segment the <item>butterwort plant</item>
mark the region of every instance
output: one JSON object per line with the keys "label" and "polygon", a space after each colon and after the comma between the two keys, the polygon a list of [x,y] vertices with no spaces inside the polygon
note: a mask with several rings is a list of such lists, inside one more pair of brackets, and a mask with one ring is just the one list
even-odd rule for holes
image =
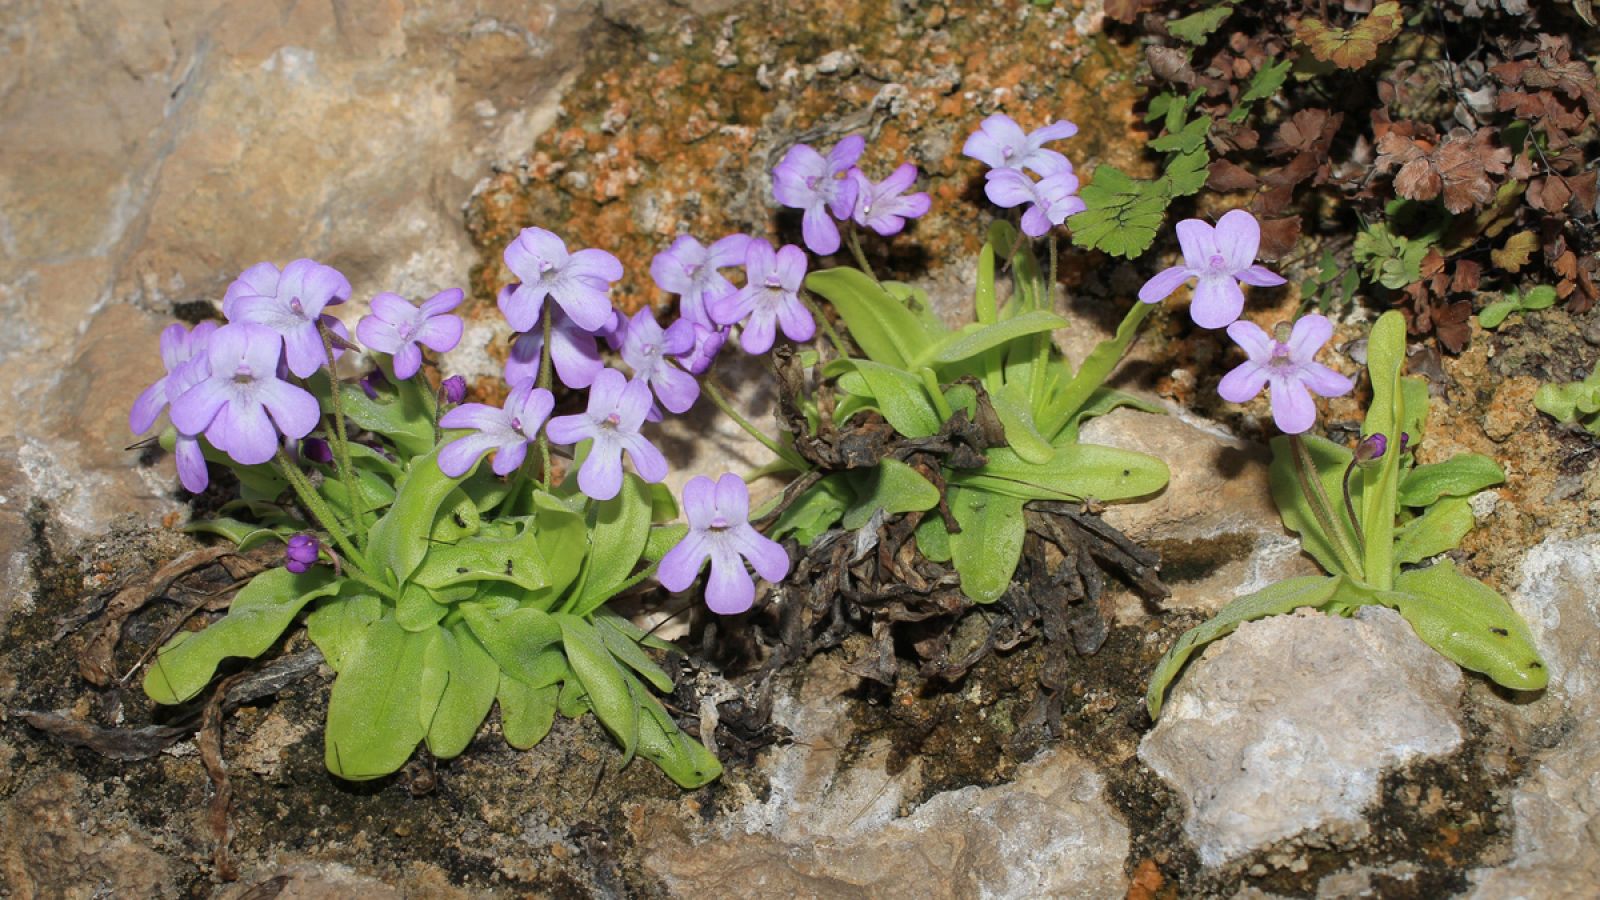
{"label": "butterwort plant", "polygon": [[[646,432],[656,403],[678,413],[694,402],[693,358],[714,356],[718,347],[687,319],[661,329],[647,313],[623,321],[607,296],[623,267],[603,249],[570,250],[555,233],[530,227],[505,250],[506,266],[517,279],[498,298],[516,338],[503,402],[469,402],[463,378],[428,379],[462,337],[461,290],[445,289],[419,304],[381,292],[351,333],[324,311],[352,294],[345,276],[312,260],[250,267],[227,291],[222,324],[168,328],[160,342],[166,374],[140,396],[129,418],[134,431],[148,431],[165,411],[172,422],[163,441],[175,450],[184,487],[205,489],[211,462],[239,474],[241,496],[191,530],[222,535],[247,548],[273,539],[283,543],[282,565],[261,572],[238,592],[227,615],[198,631],[182,631],[155,653],[143,677],[146,692],[160,703],[186,703],[204,691],[225,659],[265,654],[299,620],[335,673],[325,732],[325,765],[339,777],[360,780],[392,774],[422,745],[440,759],[462,754],[495,707],[506,742],[527,749],[545,737],[557,715],[595,715],[630,758],[643,755],[683,786],[701,786],[721,773],[717,759],[680,728],[655,696],[674,687],[654,655],[673,650],[608,609],[608,602],[652,577],[661,558],[682,538],[712,549],[714,599],[721,604],[734,578],[724,547],[754,548],[757,572],[779,578],[788,566],[781,548],[752,541],[731,499],[708,522],[693,490],[689,527],[678,525],[675,498],[660,485],[668,465]],[[588,394],[586,412],[557,414],[557,376],[566,389]],[[619,341],[633,376],[600,361],[598,340]],[[679,586],[687,564],[678,564],[671,581]]]}

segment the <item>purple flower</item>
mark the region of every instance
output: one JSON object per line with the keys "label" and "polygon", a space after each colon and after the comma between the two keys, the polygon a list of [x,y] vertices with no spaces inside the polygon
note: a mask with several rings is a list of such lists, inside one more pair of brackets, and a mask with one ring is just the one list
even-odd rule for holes
{"label": "purple flower", "polygon": [[1245,320],[1235,321],[1226,332],[1248,354],[1248,360],[1225,375],[1218,387],[1219,394],[1229,402],[1244,403],[1258,395],[1263,387],[1270,387],[1269,397],[1275,423],[1284,433],[1297,434],[1310,430],[1317,416],[1311,393],[1324,397],[1339,396],[1352,390],[1355,383],[1350,379],[1312,360],[1333,333],[1333,325],[1320,314],[1309,314],[1298,320],[1286,340],[1276,339],[1254,324]]}
{"label": "purple flower", "polygon": [[463,476],[487,451],[497,451],[491,467],[495,474],[504,476],[513,472],[523,463],[529,445],[535,441],[538,433],[554,406],[554,396],[547,390],[536,387],[530,382],[514,387],[502,408],[476,403],[463,404],[445,413],[439,421],[440,427],[452,429],[471,429],[477,432],[451,441],[438,452],[438,463],[441,471],[453,478]]}
{"label": "purple flower", "polygon": [[752,240],[746,256],[747,280],[744,287],[712,308],[712,316],[722,324],[728,325],[744,321],[740,344],[747,353],[762,353],[770,349],[774,341],[776,325],[781,324],[784,334],[793,341],[802,342],[812,339],[816,329],[815,321],[798,296],[806,273],[806,256],[797,246],[786,245],[775,253],[767,240]]}
{"label": "purple flower", "polygon": [[290,573],[301,574],[307,571],[319,560],[320,543],[315,536],[303,533],[290,536],[285,549],[285,567]]}
{"label": "purple flower", "polygon": [[372,313],[358,321],[356,335],[368,348],[393,355],[395,376],[402,380],[412,378],[421,367],[422,356],[419,344],[441,353],[451,350],[460,342],[463,329],[462,319],[448,313],[460,304],[464,295],[462,289],[449,289],[436,294],[416,308],[399,295],[386,292],[377,294],[371,301]]}
{"label": "purple flower", "polygon": [[707,371],[726,342],[727,332],[725,328],[709,327],[693,322],[694,342],[687,352],[676,356],[680,363],[690,374],[699,375]]}
{"label": "purple flower", "polygon": [[172,324],[163,330],[159,338],[160,354],[166,371],[165,375],[143,391],[135,401],[130,411],[129,420],[130,429],[136,434],[142,434],[151,428],[161,413],[182,390],[174,392],[172,388],[176,382],[175,373],[197,360],[203,361],[206,343],[219,326],[216,322],[207,321],[197,324],[192,332],[179,323]]}
{"label": "purple flower", "polygon": [[299,451],[301,458],[324,465],[331,465],[334,461],[334,456],[330,444],[325,440],[314,438],[307,438],[300,442]]}
{"label": "purple flower", "polygon": [[[595,335],[578,325],[558,306],[552,315],[552,360],[554,371],[562,383],[573,389],[588,388],[604,365],[600,358]],[[542,322],[537,322],[532,330],[516,335],[510,348],[504,370],[504,378],[508,384],[535,383],[539,377],[543,344]],[[502,288],[501,297],[505,297],[512,288]]]}
{"label": "purple flower", "polygon": [[840,238],[834,219],[843,220],[850,217],[855,205],[857,184],[848,174],[864,150],[865,138],[853,134],[839,141],[825,158],[807,144],[792,146],[773,171],[773,195],[782,206],[803,210],[802,229],[805,245],[820,256],[831,254],[839,250]]}
{"label": "purple flower", "polygon": [[711,571],[704,595],[711,611],[726,615],[742,613],[754,604],[754,582],[745,568],[746,559],[767,582],[778,582],[786,576],[791,562],[780,544],[760,534],[748,523],[749,497],[745,483],[736,475],[724,474],[714,484],[707,476],[696,476],[687,482],[682,493],[684,511],[689,524],[689,533],[660,560],[657,577],[663,587],[675,592],[687,589],[695,580],[703,562],[709,557]]}
{"label": "purple flower", "polygon": [[1023,170],[1028,168],[1043,176],[1059,170],[1059,165],[1067,160],[1058,151],[1043,149],[1043,143],[1071,137],[1078,132],[1077,125],[1065,120],[1053,122],[1025,134],[1019,125],[1007,115],[997,113],[986,118],[981,124],[979,130],[968,137],[963,148],[963,155],[982,161],[993,169]]}
{"label": "purple flower", "polygon": [[1020,170],[1008,168],[992,169],[986,175],[985,193],[997,206],[1008,208],[1029,204],[1021,219],[1021,231],[1032,238],[1042,236],[1055,226],[1062,224],[1069,216],[1086,209],[1086,205],[1076,194],[1080,182],[1064,156],[1060,161],[1047,163],[1048,173],[1036,183]]}
{"label": "purple flower", "polygon": [[1244,298],[1240,283],[1265,287],[1285,284],[1285,279],[1254,263],[1260,240],[1260,225],[1248,211],[1236,209],[1225,213],[1214,227],[1199,219],[1185,219],[1175,226],[1186,264],[1168,268],[1148,280],[1139,291],[1139,299],[1146,303],[1160,302],[1192,277],[1197,283],[1190,309],[1191,316],[1197,325],[1206,328],[1221,328],[1237,320],[1242,311]]}
{"label": "purple flower", "polygon": [[1353,454],[1356,461],[1363,463],[1375,461],[1382,458],[1386,453],[1388,441],[1387,436],[1382,433],[1374,433],[1358,443]]}
{"label": "purple flower", "polygon": [[279,449],[279,432],[292,439],[303,438],[315,428],[322,416],[316,399],[305,390],[280,379],[278,368],[284,345],[277,331],[262,325],[241,322],[223,326],[213,333],[206,345],[207,375],[172,401],[171,420],[180,433],[197,435],[203,432],[211,444],[241,464],[250,465],[268,462]]}
{"label": "purple flower", "polygon": [[620,352],[623,359],[634,372],[634,378],[647,382],[663,407],[678,415],[692,407],[699,394],[699,386],[694,377],[669,361],[669,357],[681,356],[692,351],[695,341],[695,324],[687,319],[681,318],[663,331],[649,309],[640,309],[630,320]]}
{"label": "purple flower", "polygon": [[875,184],[858,169],[850,170],[857,187],[852,219],[859,225],[870,228],[881,236],[897,235],[904,227],[906,219],[914,219],[926,214],[932,203],[925,191],[905,195],[917,178],[917,167],[910,163],[904,163],[883,180]]}
{"label": "purple flower", "polygon": [[736,292],[737,288],[718,269],[743,264],[751,238],[740,233],[722,238],[706,249],[693,236],[679,236],[668,249],[657,254],[653,259],[650,268],[652,279],[665,292],[680,295],[679,314],[692,322],[709,327],[716,327],[708,312],[709,305]]}
{"label": "purple flower", "polygon": [[667,475],[667,463],[661,452],[638,432],[652,404],[650,388],[641,380],[628,381],[620,371],[607,368],[600,372],[590,389],[587,411],[583,414],[562,416],[551,419],[547,427],[549,438],[557,443],[573,445],[585,440],[593,441],[578,473],[578,485],[583,493],[596,500],[609,500],[619,493],[623,479],[622,454],[625,449],[640,477],[649,484],[661,481]]}
{"label": "purple flower", "polygon": [[504,251],[506,266],[522,281],[511,292],[502,291],[499,298],[500,310],[516,332],[532,331],[539,321],[545,298],[550,297],[582,329],[593,333],[611,322],[612,309],[608,296],[611,284],[622,277],[624,267],[611,253],[597,249],[585,249],[569,254],[563,241],[553,233],[539,228],[526,228]]}
{"label": "purple flower", "polygon": [[464,377],[460,375],[455,375],[442,380],[440,387],[440,396],[445,403],[454,404],[460,404],[465,398],[467,390],[467,385]]}
{"label": "purple flower", "polygon": [[331,316],[323,316],[324,307],[344,302],[351,294],[350,282],[337,270],[309,259],[299,259],[290,263],[281,272],[271,263],[261,263],[245,271],[227,289],[223,303],[224,314],[230,323],[251,323],[265,326],[281,335],[289,370],[298,377],[307,378],[328,361],[317,325],[319,321],[343,338],[349,338],[344,326]]}

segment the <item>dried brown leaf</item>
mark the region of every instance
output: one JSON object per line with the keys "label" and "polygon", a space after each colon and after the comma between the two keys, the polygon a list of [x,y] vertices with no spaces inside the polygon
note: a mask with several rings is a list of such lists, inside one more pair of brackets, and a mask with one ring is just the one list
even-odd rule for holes
{"label": "dried brown leaf", "polygon": [[1259,184],[1259,180],[1252,174],[1240,166],[1226,159],[1218,159],[1211,164],[1208,175],[1207,188],[1212,191],[1225,192],[1255,189]]}
{"label": "dried brown leaf", "polygon": [[1376,5],[1368,16],[1349,29],[1332,27],[1316,19],[1304,18],[1296,23],[1293,30],[1296,38],[1308,48],[1316,59],[1347,69],[1358,69],[1375,59],[1379,47],[1399,34],[1403,21],[1400,2],[1390,0]]}
{"label": "dried brown leaf", "polygon": [[1264,219],[1260,222],[1261,238],[1258,253],[1263,260],[1277,260],[1291,252],[1300,237],[1302,226],[1301,218],[1297,216]]}
{"label": "dried brown leaf", "polygon": [[1499,268],[1513,273],[1518,271],[1530,261],[1539,244],[1537,236],[1531,231],[1524,230],[1512,235],[1501,248],[1491,251],[1491,261]]}

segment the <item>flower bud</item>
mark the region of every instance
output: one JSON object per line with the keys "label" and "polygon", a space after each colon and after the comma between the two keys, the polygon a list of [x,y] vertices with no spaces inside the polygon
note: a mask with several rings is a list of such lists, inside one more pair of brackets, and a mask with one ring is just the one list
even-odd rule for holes
{"label": "flower bud", "polygon": [[465,399],[467,387],[464,376],[456,375],[445,379],[440,385],[440,393],[445,403],[458,404]]}
{"label": "flower bud", "polygon": [[294,535],[288,540],[285,550],[285,568],[293,574],[302,574],[319,560],[320,544],[315,536],[303,533]]}
{"label": "flower bud", "polygon": [[694,327],[695,340],[691,350],[677,358],[686,371],[694,375],[702,374],[708,370],[725,343],[727,335],[726,329],[710,329],[696,323]]}
{"label": "flower bud", "polygon": [[1410,437],[1408,433],[1402,431],[1400,438],[1398,452],[1404,453],[1408,448]]}
{"label": "flower bud", "polygon": [[320,464],[331,465],[335,460],[329,443],[325,440],[313,438],[306,438],[301,442],[300,449],[301,458]]}
{"label": "flower bud", "polygon": [[1387,437],[1381,433],[1376,433],[1359,442],[1354,452],[1355,460],[1359,463],[1367,463],[1383,458],[1387,448]]}

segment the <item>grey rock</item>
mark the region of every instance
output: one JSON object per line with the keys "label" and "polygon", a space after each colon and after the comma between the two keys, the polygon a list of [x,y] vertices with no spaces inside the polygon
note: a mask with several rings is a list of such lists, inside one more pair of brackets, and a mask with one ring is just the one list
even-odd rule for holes
{"label": "grey rock", "polygon": [[1528,622],[1552,675],[1547,695],[1530,706],[1558,706],[1560,711],[1528,709],[1528,723],[1537,726],[1541,717],[1555,713],[1559,742],[1536,755],[1527,777],[1512,794],[1514,825],[1511,860],[1502,866],[1473,872],[1474,898],[1587,898],[1595,896],[1600,880],[1600,586],[1600,536],[1590,535],[1578,538],[1550,538],[1531,549],[1523,561],[1520,583],[1509,599]]}
{"label": "grey rock", "polygon": [[1366,833],[1362,811],[1376,799],[1382,773],[1417,757],[1450,753],[1463,741],[1457,713],[1463,682],[1459,669],[1420,641],[1400,616],[1383,608],[1366,608],[1353,620],[1314,613],[1275,617],[1242,625],[1235,634],[1212,645],[1178,683],[1156,727],[1141,743],[1139,757],[1178,791],[1185,805],[1185,829],[1205,865],[1216,866],[1314,827],[1357,839]]}

